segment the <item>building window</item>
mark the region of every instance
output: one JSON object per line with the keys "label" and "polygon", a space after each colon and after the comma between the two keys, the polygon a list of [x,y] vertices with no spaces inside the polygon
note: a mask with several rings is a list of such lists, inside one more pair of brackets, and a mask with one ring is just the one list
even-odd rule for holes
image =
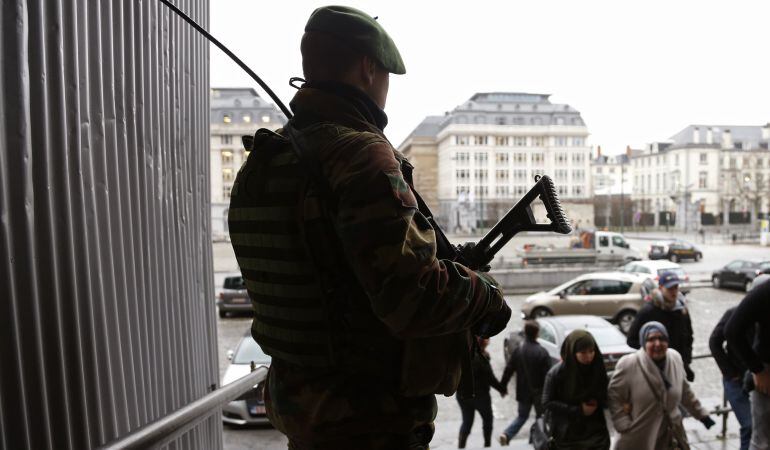
{"label": "building window", "polygon": [[221,143],[224,144],[231,144],[232,140],[232,136],[230,135],[222,135],[220,136],[221,140]]}
{"label": "building window", "polygon": [[708,154],[706,153],[700,153],[700,158],[699,160],[701,165],[707,165],[708,163]]}
{"label": "building window", "polygon": [[580,147],[584,145],[584,139],[581,137],[574,137],[572,140],[572,145],[578,147]]}
{"label": "building window", "polygon": [[229,150],[223,150],[221,153],[221,161],[223,166],[231,166],[233,163],[233,152]]}
{"label": "building window", "polygon": [[702,172],[699,172],[699,189],[703,189],[707,188],[707,179],[708,173],[704,171],[700,171]]}
{"label": "building window", "polygon": [[556,153],[556,163],[559,165],[566,165],[567,163],[567,153],[559,152],[560,153]]}
{"label": "building window", "polygon": [[564,183],[568,181],[568,171],[565,169],[556,169],[555,172],[555,181],[560,183]]}
{"label": "building window", "polygon": [[231,194],[232,186],[228,185],[224,185],[222,189],[222,195],[223,199],[230,199]]}
{"label": "building window", "polygon": [[228,182],[233,181],[233,170],[230,168],[226,168],[222,169],[222,177],[223,181]]}
{"label": "building window", "polygon": [[478,197],[488,196],[488,187],[486,186],[474,186],[474,194]]}
{"label": "building window", "polygon": [[474,153],[474,159],[477,164],[486,164],[488,160],[488,154],[485,152]]}
{"label": "building window", "polygon": [[231,123],[232,120],[230,114],[227,113],[223,115],[223,123]]}
{"label": "building window", "polygon": [[496,186],[496,196],[499,197],[508,197],[510,194],[510,187],[508,186]]}
{"label": "building window", "polygon": [[507,144],[507,137],[498,136],[495,141],[497,146],[506,146]]}
{"label": "building window", "polygon": [[598,167],[596,170],[597,175],[598,174],[602,174],[603,173],[603,169],[602,167]]}
{"label": "building window", "polygon": [[507,153],[498,153],[500,152],[496,153],[496,162],[499,164],[507,164],[509,160],[509,154]]}
{"label": "building window", "polygon": [[469,187],[467,186],[456,186],[456,193],[457,195],[466,194],[469,192]]}
{"label": "building window", "polygon": [[565,137],[557,136],[559,137],[554,137],[554,145],[557,146],[561,146],[563,147],[567,145],[567,138]]}
{"label": "building window", "polygon": [[469,142],[468,137],[466,136],[456,136],[456,144],[459,146],[467,146]]}
{"label": "building window", "polygon": [[265,123],[270,123],[271,119],[272,118],[268,115],[263,115],[261,118],[262,122]]}
{"label": "building window", "polygon": [[616,173],[615,172],[615,168],[614,167],[610,167],[609,169],[609,173],[612,174]]}
{"label": "building window", "polygon": [[487,179],[487,170],[483,169],[475,169],[474,174],[474,178],[477,180],[482,181],[486,181]]}
{"label": "building window", "polygon": [[544,138],[539,136],[537,137],[532,137],[532,146],[536,147],[540,147],[544,146]]}
{"label": "building window", "polygon": [[760,157],[758,157],[756,161],[756,167],[759,168],[763,168],[764,164],[764,159]]}
{"label": "building window", "polygon": [[459,166],[460,165],[466,165],[469,161],[469,153],[465,152],[458,152],[456,155],[456,160]]}
{"label": "building window", "polygon": [[742,168],[748,168],[750,164],[749,158],[747,157],[743,157],[742,166]]}
{"label": "building window", "polygon": [[736,169],[737,163],[736,158],[732,157],[729,160],[729,168],[732,169]]}
{"label": "building window", "polygon": [[655,182],[656,191],[659,192],[660,190],[660,173],[656,174],[656,184]]}
{"label": "building window", "polygon": [[527,170],[518,169],[513,171],[514,175],[514,180],[518,182],[526,181],[527,179]]}
{"label": "building window", "polygon": [[513,145],[517,147],[522,147],[526,146],[526,137],[522,136],[515,136],[513,139]]}
{"label": "building window", "polygon": [[573,153],[572,156],[572,160],[573,164],[582,164],[585,158],[585,155],[582,153]]}
{"label": "building window", "polygon": [[456,177],[458,181],[467,181],[469,178],[469,170],[467,169],[463,169],[459,170],[456,170]]}
{"label": "building window", "polygon": [[497,170],[496,173],[496,180],[499,182],[507,182],[509,179],[509,171],[507,170]]}
{"label": "building window", "polygon": [[581,186],[573,186],[572,189],[572,195],[576,197],[579,197],[583,195],[583,187]]}
{"label": "building window", "polygon": [[247,114],[245,115],[243,115],[242,120],[246,123],[250,123],[251,121],[251,116]]}
{"label": "building window", "polygon": [[517,185],[513,188],[515,188],[515,195],[520,196],[522,196],[528,191],[527,186],[523,185]]}
{"label": "building window", "polygon": [[487,143],[487,136],[474,136],[474,145],[486,145]]}
{"label": "building window", "polygon": [[580,182],[584,181],[585,177],[585,171],[581,169],[577,170],[572,170],[572,178],[573,182]]}
{"label": "building window", "polygon": [[544,154],[539,152],[531,154],[532,162],[533,165],[539,165],[543,164],[544,160]]}
{"label": "building window", "polygon": [[568,191],[567,187],[563,185],[558,185],[557,188],[559,196],[563,197],[568,195]]}
{"label": "building window", "polygon": [[[498,116],[496,119],[496,123],[499,125],[505,125],[505,117],[501,116]],[[499,104],[498,106],[500,106]]]}
{"label": "building window", "polygon": [[526,153],[515,153],[514,156],[514,160],[516,164],[526,164]]}

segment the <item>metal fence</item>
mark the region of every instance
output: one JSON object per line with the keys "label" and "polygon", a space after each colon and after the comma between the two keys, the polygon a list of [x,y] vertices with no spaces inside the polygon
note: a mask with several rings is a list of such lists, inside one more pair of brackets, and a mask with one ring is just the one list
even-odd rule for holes
{"label": "metal fence", "polygon": [[[96,447],[203,397],[218,384],[216,326],[214,317],[209,207],[208,43],[155,0],[3,0],[1,10],[0,77],[0,449],[83,449]],[[221,448],[221,422],[216,410],[209,417],[167,446],[187,448]],[[202,25],[208,26],[209,0],[180,0],[178,4]]]}

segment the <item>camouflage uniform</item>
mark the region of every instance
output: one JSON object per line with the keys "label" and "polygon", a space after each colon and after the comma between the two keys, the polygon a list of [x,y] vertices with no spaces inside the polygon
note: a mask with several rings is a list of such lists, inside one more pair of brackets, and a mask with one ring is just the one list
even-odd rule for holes
{"label": "camouflage uniform", "polygon": [[[273,358],[265,393],[268,415],[273,425],[290,437],[290,448],[427,448],[437,410],[434,392],[449,393],[457,386],[456,354],[470,343],[468,329],[485,315],[501,309],[503,300],[492,279],[451,261],[436,258],[436,233],[419,209],[410,185],[411,164],[383,137],[387,116],[363,91],[338,83],[306,83],[290,104],[295,114],[290,124],[307,157],[300,160],[286,139],[287,129],[275,135],[261,131],[255,137],[253,150],[238,174],[231,196],[229,219],[232,243],[255,309],[252,336]],[[451,377],[442,385],[413,386],[423,379],[437,376]]]}

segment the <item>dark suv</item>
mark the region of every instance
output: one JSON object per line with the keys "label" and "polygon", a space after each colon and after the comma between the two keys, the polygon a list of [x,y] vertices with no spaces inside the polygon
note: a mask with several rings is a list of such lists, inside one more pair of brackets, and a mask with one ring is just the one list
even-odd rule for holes
{"label": "dark suv", "polygon": [[736,260],[717,270],[712,273],[712,283],[715,288],[726,287],[734,287],[742,289],[747,292],[751,289],[754,278],[763,273],[770,273],[770,260]]}
{"label": "dark suv", "polygon": [[242,276],[232,276],[224,278],[223,289],[217,296],[217,306],[219,310],[219,318],[225,318],[229,312],[252,312],[252,306]]}
{"label": "dark suv", "polygon": [[670,241],[659,241],[652,244],[649,251],[648,256],[650,260],[661,259],[667,259],[673,262],[678,262],[684,259],[692,259],[697,262],[703,257],[702,252],[692,244],[681,240],[672,240]]}

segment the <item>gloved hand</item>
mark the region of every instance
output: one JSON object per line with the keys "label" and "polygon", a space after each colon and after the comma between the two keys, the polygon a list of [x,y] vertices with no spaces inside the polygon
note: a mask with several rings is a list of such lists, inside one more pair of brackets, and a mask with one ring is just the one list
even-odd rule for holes
{"label": "gloved hand", "polygon": [[713,419],[709,416],[707,416],[701,419],[700,418],[701,423],[708,429],[709,429],[716,424],[715,423]]}
{"label": "gloved hand", "polygon": [[502,304],[500,309],[496,311],[488,313],[472,327],[472,333],[476,336],[487,338],[497,335],[504,330],[511,316],[512,311],[503,298]]}
{"label": "gloved hand", "polygon": [[695,374],[694,373],[689,366],[690,365],[685,365],[684,367],[686,374],[686,378],[688,382],[693,382],[695,378]]}

